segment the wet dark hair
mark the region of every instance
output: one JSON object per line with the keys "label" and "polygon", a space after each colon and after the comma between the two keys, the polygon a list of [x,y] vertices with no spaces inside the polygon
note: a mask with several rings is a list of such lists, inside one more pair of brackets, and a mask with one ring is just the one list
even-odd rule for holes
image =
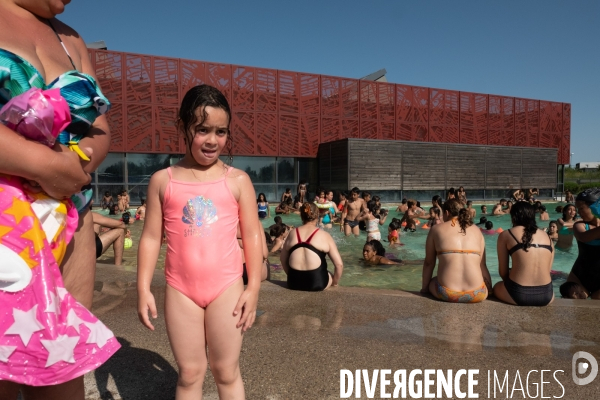
{"label": "wet dark hair", "polygon": [[377,202],[380,201],[380,196],[376,196],[378,195],[374,196],[373,195],[372,199]]}
{"label": "wet dark hair", "polygon": [[467,206],[470,205],[472,205],[473,202],[470,200],[467,201]]}
{"label": "wet dark hair", "polygon": [[126,224],[128,224],[130,220],[131,216],[129,212],[126,212],[122,214],[122,221]]}
{"label": "wet dark hair", "polygon": [[437,207],[431,207],[430,210],[431,211],[439,217],[440,215],[440,209]]}
{"label": "wet dark hair", "polygon": [[279,216],[275,216],[274,219],[275,224],[282,224],[282,218]]}
{"label": "wet dark hair", "polygon": [[357,187],[355,187],[351,189],[350,193],[357,193],[355,194],[360,195],[360,189]]}
{"label": "wet dark hair", "polygon": [[417,202],[415,200],[411,199],[410,198],[407,202],[407,205],[410,209],[414,204],[415,206]]}
{"label": "wet dark hair", "polygon": [[440,206],[441,206],[441,196],[437,195],[435,195],[434,197],[433,195],[432,202],[434,202]]}
{"label": "wet dark hair", "polygon": [[563,207],[562,212],[563,220],[565,220],[567,219],[567,215],[569,208],[569,207],[573,207],[575,210],[576,212],[576,208],[575,205],[571,204],[567,204]]}
{"label": "wet dark hair", "polygon": [[487,210],[487,205],[481,205],[481,209],[483,212],[484,206]]}
{"label": "wet dark hair", "polygon": [[576,201],[581,201],[588,205],[588,206],[593,204],[599,200],[600,198],[600,188],[590,188],[578,194],[576,198]]}
{"label": "wet dark hair", "polygon": [[523,244],[523,250],[528,252],[528,249],[531,245],[533,234],[538,230],[535,217],[536,212],[534,206],[525,202],[519,202],[513,206],[510,212],[512,220],[513,226],[524,226],[524,231],[521,240]]}
{"label": "wet dark hair", "polygon": [[285,203],[289,206],[293,205],[293,199],[290,197],[288,197],[285,202],[287,202]]}
{"label": "wet dark hair", "polygon": [[458,217],[458,222],[461,228],[461,232],[466,235],[466,229],[473,224],[471,216],[468,210],[464,208],[460,202],[456,199],[450,199],[443,204],[443,210],[448,212],[452,217]]}
{"label": "wet dark hair", "polygon": [[[217,89],[208,85],[198,85],[188,90],[181,103],[178,116],[178,122],[182,124],[184,140],[190,151],[195,132],[191,132],[191,128],[198,122],[201,126],[207,118],[206,107],[220,108],[228,115],[228,129],[231,122],[231,112],[229,104],[224,95]],[[228,131],[227,138],[227,144],[226,146],[230,164],[232,159],[232,140],[231,131]],[[202,108],[202,114],[200,122],[195,113],[198,108]]]}
{"label": "wet dark hair", "polygon": [[540,209],[542,212],[546,212],[547,211],[546,206],[542,205],[541,204]]}
{"label": "wet dark hair", "polygon": [[291,192],[291,188],[285,188],[285,192],[287,193]]}
{"label": "wet dark hair", "polygon": [[561,296],[564,298],[573,298],[571,292],[571,291],[580,292],[584,292],[583,287],[577,283],[573,282],[565,282],[559,288]]}
{"label": "wet dark hair", "polygon": [[381,243],[380,241],[374,239],[370,241],[365,244],[371,245],[374,250],[378,256],[385,256],[385,249]]}
{"label": "wet dark hair", "polygon": [[403,198],[401,202],[402,204],[406,204],[408,200],[406,199],[408,198]]}
{"label": "wet dark hair", "polygon": [[453,194],[457,193],[456,192],[456,191],[452,186],[448,191],[448,193]]}
{"label": "wet dark hair", "polygon": [[261,195],[264,200],[264,202],[267,202],[266,197],[266,195],[262,192],[258,194],[257,199],[257,203],[260,202],[261,202]]}
{"label": "wet dark hair", "polygon": [[278,237],[282,235],[286,230],[286,226],[285,226],[282,224],[276,224],[270,228],[270,233],[269,231],[270,236],[277,238]]}
{"label": "wet dark hair", "polygon": [[317,205],[313,203],[305,202],[302,206],[300,212],[301,210],[301,218],[303,222],[304,223],[312,221],[318,218],[319,214]]}
{"label": "wet dark hair", "polygon": [[362,193],[362,197],[363,199],[368,196],[371,197],[371,193],[367,191],[363,191]]}
{"label": "wet dark hair", "polygon": [[493,228],[493,222],[491,221],[487,221],[486,220],[485,225],[486,230],[492,230]]}
{"label": "wet dark hair", "polygon": [[392,230],[397,230],[401,228],[400,222],[392,220],[393,221],[389,223],[388,227]]}
{"label": "wet dark hair", "polygon": [[348,197],[348,193],[345,191],[340,191],[338,197],[340,196],[344,196],[342,197],[346,198]]}
{"label": "wet dark hair", "polygon": [[367,207],[371,213],[375,214],[378,208],[376,203],[374,199],[373,201],[372,199],[367,202]]}
{"label": "wet dark hair", "polygon": [[421,208],[421,204],[420,201],[416,201],[416,206],[420,208]]}

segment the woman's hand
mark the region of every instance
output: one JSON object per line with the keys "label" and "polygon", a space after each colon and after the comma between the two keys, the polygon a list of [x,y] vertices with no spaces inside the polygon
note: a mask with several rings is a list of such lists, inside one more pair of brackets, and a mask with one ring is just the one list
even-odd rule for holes
{"label": "woman's hand", "polygon": [[253,290],[247,288],[242,294],[239,299],[233,313],[234,316],[241,314],[240,321],[236,324],[236,328],[242,327],[242,331],[245,332],[252,327],[256,317],[256,311],[258,299],[258,290]]}
{"label": "woman's hand", "polygon": [[154,297],[150,291],[146,291],[148,292],[138,294],[138,316],[143,325],[149,329],[153,331],[154,327],[150,321],[148,313],[152,316],[153,320],[157,318],[157,313],[155,301]]}
{"label": "woman's hand", "polygon": [[[44,163],[40,163],[37,173],[33,181],[37,182],[41,188],[45,192],[51,197],[58,199],[66,198],[81,191],[81,188],[91,182],[91,176],[83,171],[78,154],[71,151],[66,147],[56,143],[53,149],[52,156]],[[92,153],[90,149],[83,149],[86,154]]]}

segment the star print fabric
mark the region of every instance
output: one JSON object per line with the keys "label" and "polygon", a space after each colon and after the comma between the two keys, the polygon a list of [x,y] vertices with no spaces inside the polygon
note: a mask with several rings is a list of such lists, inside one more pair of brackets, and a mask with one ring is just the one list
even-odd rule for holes
{"label": "star print fabric", "polygon": [[[18,178],[0,176],[0,379],[33,386],[53,385],[69,381],[98,367],[117,351],[120,346],[113,333],[89,311],[75,300],[65,289],[55,255],[61,256],[70,238],[67,234],[67,217],[61,218],[60,213],[77,213],[72,205],[68,210],[61,210],[62,203],[45,198],[35,206],[36,198],[25,193]],[[52,218],[48,207],[57,212]]]}

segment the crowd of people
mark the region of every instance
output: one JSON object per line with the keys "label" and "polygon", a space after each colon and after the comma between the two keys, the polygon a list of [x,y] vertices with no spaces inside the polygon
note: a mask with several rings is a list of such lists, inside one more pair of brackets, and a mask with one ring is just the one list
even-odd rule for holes
{"label": "crowd of people", "polygon": [[[419,201],[404,198],[395,211],[402,213],[402,218],[391,218],[388,224],[387,245],[390,249],[401,245],[401,235],[405,232],[414,232],[419,225],[429,231],[426,243],[426,255],[423,261],[423,279],[421,292],[445,301],[458,302],[481,302],[492,294],[500,301],[521,306],[543,306],[552,302],[554,298],[551,275],[555,249],[568,250],[576,239],[580,252],[566,283],[559,290],[564,298],[600,298],[600,267],[600,230],[595,230],[599,223],[589,207],[599,200],[600,190],[590,190],[580,193],[577,198],[567,195],[575,203],[557,207],[556,211],[562,213],[562,218],[550,222],[547,207],[533,196],[539,195],[538,189],[516,190],[511,200],[501,199],[493,208],[491,216],[510,215],[512,224],[511,229],[494,228],[493,222],[487,218],[487,206],[482,205],[479,223],[474,223],[477,213],[463,188],[449,190],[445,201],[439,196],[433,196],[430,209],[425,212]],[[288,287],[300,290],[322,290],[339,281],[343,268],[335,243],[324,229],[331,228],[331,222],[337,222],[345,235],[366,236],[366,243],[363,248],[363,259],[366,266],[377,264],[400,264],[408,262],[392,258],[383,245],[379,226],[386,223],[388,212],[381,208],[380,199],[368,192],[354,188],[346,193],[339,193],[340,208],[333,200],[334,191],[318,189],[314,201],[304,203],[299,211],[307,239],[303,240],[298,231],[284,226],[280,216],[269,232],[276,242],[271,254],[281,249],[288,250],[299,243],[304,248],[313,243],[313,232],[319,246],[311,249],[311,257],[304,256],[301,261],[294,257],[293,268],[289,268],[289,251],[281,251],[280,259],[287,275]],[[496,253],[502,281],[493,286],[486,262],[484,235],[498,235]],[[335,266],[336,278],[327,280],[324,272],[326,264],[325,254],[329,254]],[[539,229],[537,221],[549,221],[547,229]],[[298,270],[309,271],[298,284],[299,277]],[[292,197],[287,189],[281,203]],[[306,184],[302,183],[303,196],[307,197]],[[432,276],[436,262],[438,268],[436,277]]]}

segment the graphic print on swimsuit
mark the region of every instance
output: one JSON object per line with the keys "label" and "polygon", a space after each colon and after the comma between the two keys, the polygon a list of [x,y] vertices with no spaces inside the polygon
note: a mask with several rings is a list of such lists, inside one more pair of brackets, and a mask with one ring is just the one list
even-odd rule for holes
{"label": "graphic print on swimsuit", "polygon": [[204,237],[211,236],[211,224],[215,223],[218,219],[217,210],[211,199],[205,198],[202,195],[189,199],[183,209],[182,221],[192,226],[184,231],[184,237]]}

